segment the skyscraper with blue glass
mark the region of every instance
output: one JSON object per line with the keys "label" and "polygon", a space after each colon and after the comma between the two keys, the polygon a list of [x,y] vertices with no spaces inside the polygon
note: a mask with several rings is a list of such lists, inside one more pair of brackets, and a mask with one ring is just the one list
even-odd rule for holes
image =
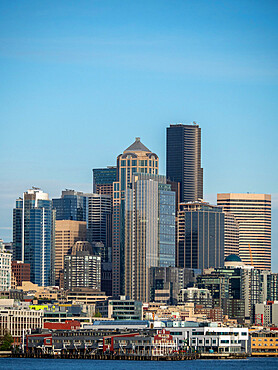
{"label": "skyscraper with blue glass", "polygon": [[66,190],[62,192],[61,198],[56,198],[52,200],[53,207],[56,211],[56,220],[68,220],[83,221],[87,221],[87,197],[81,192],[66,189]]}
{"label": "skyscraper with blue glass", "polygon": [[140,173],[135,173],[132,178],[132,182],[125,192],[125,213],[124,217],[125,231],[125,294],[136,300],[148,302],[150,294],[149,269],[152,267],[167,267],[175,265],[175,192],[171,191],[171,185],[166,184],[166,177],[154,174]]}
{"label": "skyscraper with blue glass", "polygon": [[13,214],[13,233],[15,246],[14,251],[14,258],[30,264],[30,278],[32,282],[41,286],[46,286],[53,283],[54,271],[53,265],[54,259],[54,240],[55,218],[55,212],[52,211],[52,201],[49,199],[48,194],[37,188],[32,188],[23,194],[22,198],[17,199],[15,208]]}

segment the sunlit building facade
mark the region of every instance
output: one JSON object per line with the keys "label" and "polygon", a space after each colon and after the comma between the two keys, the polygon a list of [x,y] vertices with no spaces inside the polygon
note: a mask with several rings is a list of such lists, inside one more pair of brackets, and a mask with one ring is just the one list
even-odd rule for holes
{"label": "sunlit building facade", "polygon": [[166,267],[175,265],[175,192],[171,192],[171,186],[166,183],[166,177],[164,176],[141,173],[134,175],[131,183],[126,190],[124,219],[125,229],[125,294],[133,299],[147,302],[150,296],[150,292],[149,271],[150,267]]}
{"label": "sunlit building facade", "polygon": [[41,286],[47,286],[53,283],[54,259],[54,248],[55,212],[52,211],[52,201],[49,199],[48,194],[37,188],[32,188],[23,194],[22,198],[17,199],[14,211],[13,226],[13,234],[15,238],[15,245],[14,254],[17,259],[30,264],[30,278],[32,282]]}
{"label": "sunlit building facade", "polygon": [[124,221],[125,203],[125,192],[132,180],[132,174],[139,173],[158,174],[159,162],[158,156],[150,151],[145,145],[141,143],[140,138],[136,138],[135,142],[131,145],[121,154],[117,158],[117,181],[113,183],[113,210],[112,233],[112,262],[113,276],[112,291],[114,295],[124,294],[125,289],[124,285],[125,279],[125,227]]}
{"label": "sunlit building facade", "polygon": [[239,255],[242,261],[247,265],[252,265],[258,269],[271,269],[271,195],[267,194],[251,194],[224,193],[217,195],[217,204],[222,207],[225,212],[233,213],[239,225]]}

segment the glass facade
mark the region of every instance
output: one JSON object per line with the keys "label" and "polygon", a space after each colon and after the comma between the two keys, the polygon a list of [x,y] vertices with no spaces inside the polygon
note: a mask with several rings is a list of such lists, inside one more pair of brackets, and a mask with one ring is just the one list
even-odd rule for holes
{"label": "glass facade", "polygon": [[194,202],[190,203],[184,203],[180,204],[180,209],[178,213],[178,261],[179,267],[198,269],[214,268],[223,266],[224,262],[224,213],[221,207],[211,206],[209,204],[200,202]]}
{"label": "glass facade", "polygon": [[[173,191],[160,189],[163,185],[159,185],[159,266],[164,267],[175,266],[175,194]],[[164,185],[163,188],[170,188],[170,185]]]}
{"label": "glass facade", "polygon": [[48,194],[42,192],[40,189],[34,188],[24,193],[22,200],[20,197],[16,202],[16,207],[13,212],[13,236],[15,244],[14,253],[14,259],[30,264],[30,278],[32,282],[41,286],[47,286],[53,283],[54,273],[53,263],[54,243],[55,213],[52,209],[52,201],[48,199]]}
{"label": "glass facade", "polygon": [[53,204],[53,207],[56,211],[56,220],[69,220],[82,221],[86,221],[86,214],[87,210],[86,203],[86,197],[82,193],[71,190],[69,191],[63,191],[61,198],[57,198],[52,200]]}
{"label": "glass facade", "polygon": [[151,151],[141,143],[140,138],[136,138],[135,142],[131,145],[121,154],[117,157],[117,181],[114,182],[113,187],[113,197],[112,248],[113,285],[113,295],[125,294],[125,232],[126,228],[125,223],[125,208],[126,190],[129,189],[131,184],[133,175],[137,173],[152,174],[157,174],[159,160],[157,155]]}
{"label": "glass facade", "polygon": [[133,177],[132,183],[126,191],[124,220],[125,221],[125,294],[135,299],[142,301],[148,301],[150,296],[149,271],[149,267],[170,266],[174,266],[175,262],[175,193],[170,190],[170,185],[166,185],[166,177],[155,175],[136,173]]}
{"label": "glass facade", "polygon": [[108,168],[94,169],[93,170],[93,180],[94,186],[98,184],[111,184],[117,180],[117,168],[115,167],[106,167]]}
{"label": "glass facade", "polygon": [[95,194],[88,194],[88,212],[87,235],[87,240],[90,242],[102,242],[104,245],[104,252],[102,255],[102,262],[111,262],[112,256],[112,211],[111,198],[109,195]]}

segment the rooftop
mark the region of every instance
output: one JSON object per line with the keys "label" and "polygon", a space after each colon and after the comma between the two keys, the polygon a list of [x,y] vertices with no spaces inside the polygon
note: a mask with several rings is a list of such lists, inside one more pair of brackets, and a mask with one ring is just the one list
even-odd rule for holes
{"label": "rooftop", "polygon": [[135,152],[139,151],[152,152],[140,141],[140,137],[136,137],[135,140],[136,141],[132,144],[126,149],[125,148],[125,152],[129,151],[133,151]]}

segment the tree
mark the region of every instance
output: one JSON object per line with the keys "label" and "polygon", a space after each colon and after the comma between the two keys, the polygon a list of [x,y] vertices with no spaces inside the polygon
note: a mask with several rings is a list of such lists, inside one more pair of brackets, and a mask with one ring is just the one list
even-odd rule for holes
{"label": "tree", "polygon": [[95,317],[101,318],[102,317],[101,313],[97,310],[95,313],[95,314],[94,318]]}
{"label": "tree", "polygon": [[7,351],[11,350],[11,346],[14,341],[13,338],[9,332],[6,332],[4,336],[1,338],[1,342],[0,349],[2,351]]}

